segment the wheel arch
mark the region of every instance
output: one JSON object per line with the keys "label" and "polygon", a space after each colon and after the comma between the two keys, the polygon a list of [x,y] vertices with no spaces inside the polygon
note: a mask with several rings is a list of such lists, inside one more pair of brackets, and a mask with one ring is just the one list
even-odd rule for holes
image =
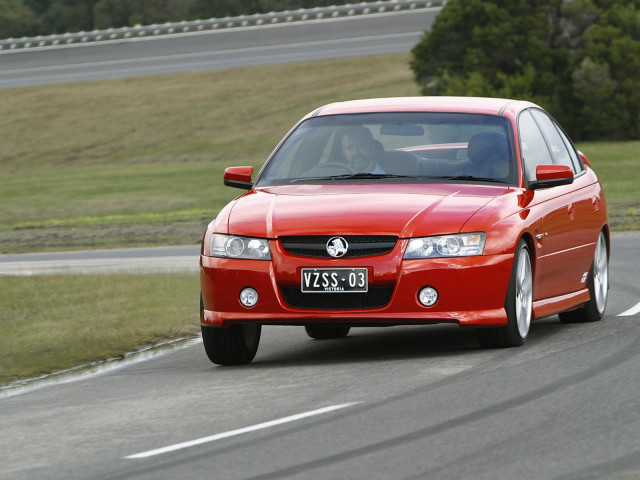
{"label": "wheel arch", "polygon": [[[537,260],[535,248],[535,243],[532,235],[528,231],[524,231],[519,237],[515,247],[517,250],[517,245],[519,244],[520,240],[524,240],[526,243],[529,250],[530,257],[532,264],[532,274],[535,280],[535,277]],[[515,253],[514,256],[515,259]]]}
{"label": "wheel arch", "polygon": [[610,232],[610,228],[608,224],[604,224],[600,231],[604,233],[606,243],[608,260],[611,256],[611,241],[610,237],[611,233]]}
{"label": "wheel arch", "polygon": [[[532,235],[526,230],[521,232],[513,246],[513,250],[512,271],[515,266],[516,256],[518,250],[518,246],[522,240],[524,240],[529,251],[529,255],[531,263],[532,275],[533,282],[535,286],[536,265],[537,261],[535,251],[535,244]],[[507,297],[507,290],[505,290],[505,304]],[[511,273],[509,276],[509,281],[511,281]]]}

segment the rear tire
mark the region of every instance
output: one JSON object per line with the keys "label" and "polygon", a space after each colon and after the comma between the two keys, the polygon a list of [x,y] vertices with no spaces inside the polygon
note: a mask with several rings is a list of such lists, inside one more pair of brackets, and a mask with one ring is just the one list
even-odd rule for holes
{"label": "rear tire", "polygon": [[476,334],[478,342],[482,348],[500,348],[515,347],[523,345],[528,335],[532,318],[533,280],[531,260],[528,246],[525,240],[521,238],[516,250],[505,305],[508,322],[506,326],[497,328],[476,329]]}
{"label": "rear tire", "polygon": [[346,337],[350,331],[350,327],[346,326],[335,326],[313,325],[305,326],[305,330],[308,336],[315,339],[333,339]]}
{"label": "rear tire", "polygon": [[226,328],[203,326],[202,324],[201,329],[204,347],[207,355],[211,362],[220,365],[240,365],[250,363],[255,357],[258,347],[261,334],[261,324],[242,324],[240,325],[233,325]]}
{"label": "rear tire", "polygon": [[566,312],[559,313],[559,318],[562,323],[577,323],[592,322],[601,320],[604,314],[608,297],[609,281],[608,255],[606,239],[604,233],[600,232],[593,260],[588,276],[588,288],[590,295],[590,299],[582,308]]}

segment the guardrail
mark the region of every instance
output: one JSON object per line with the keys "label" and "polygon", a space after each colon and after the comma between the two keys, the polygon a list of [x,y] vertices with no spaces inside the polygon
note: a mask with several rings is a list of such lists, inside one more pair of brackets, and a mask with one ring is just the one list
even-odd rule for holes
{"label": "guardrail", "polygon": [[92,43],[113,40],[118,40],[206,31],[211,30],[219,30],[275,24],[346,17],[424,8],[441,7],[446,4],[446,0],[389,0],[327,7],[320,7],[292,11],[274,12],[244,16],[220,18],[213,18],[206,20],[185,21],[155,25],[140,26],[53,35],[0,40],[0,51],[77,44]]}

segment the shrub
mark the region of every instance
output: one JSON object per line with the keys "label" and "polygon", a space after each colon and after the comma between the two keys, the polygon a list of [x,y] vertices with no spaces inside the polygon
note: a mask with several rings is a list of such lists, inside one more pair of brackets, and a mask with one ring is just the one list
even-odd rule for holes
{"label": "shrub", "polygon": [[573,136],[582,139],[613,138],[639,139],[640,87],[640,1],[576,0],[570,2],[560,0],[518,1],[450,0],[436,19],[432,28],[413,49],[411,67],[424,95],[477,95],[527,99],[535,102],[546,108],[566,126]]}

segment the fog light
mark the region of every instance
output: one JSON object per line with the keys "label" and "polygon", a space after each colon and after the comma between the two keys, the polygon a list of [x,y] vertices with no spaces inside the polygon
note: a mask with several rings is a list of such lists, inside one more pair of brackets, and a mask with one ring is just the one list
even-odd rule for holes
{"label": "fog light", "polygon": [[437,302],[438,298],[438,294],[436,290],[432,287],[423,287],[419,292],[418,298],[421,304],[428,307],[433,305]]}
{"label": "fog light", "polygon": [[240,301],[244,307],[252,307],[256,305],[258,301],[258,294],[256,290],[252,288],[246,288],[241,291],[240,296]]}

